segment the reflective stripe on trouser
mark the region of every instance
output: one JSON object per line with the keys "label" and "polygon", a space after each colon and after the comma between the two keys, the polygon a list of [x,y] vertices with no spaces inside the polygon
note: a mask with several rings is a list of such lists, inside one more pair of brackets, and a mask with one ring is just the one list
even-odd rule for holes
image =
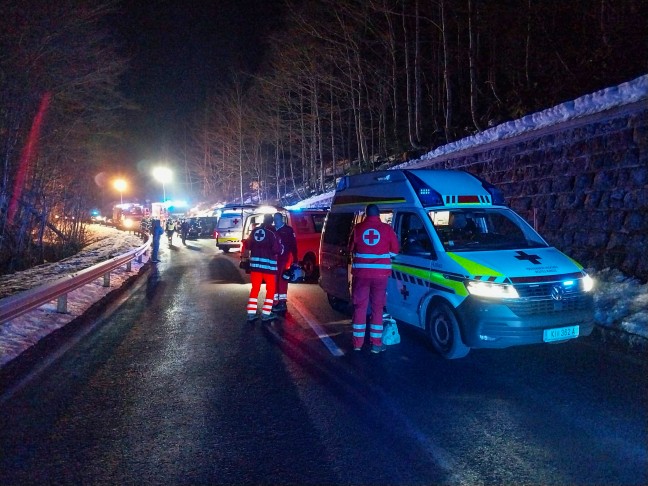
{"label": "reflective stripe on trouser", "polygon": [[[276,286],[275,303],[281,300],[287,300],[288,281],[282,278],[282,272],[290,267],[291,255],[288,255],[288,258],[278,258],[278,272],[276,282]],[[281,294],[285,295],[281,298]]]}
{"label": "reflective stripe on trouser", "polygon": [[[352,300],[354,307],[353,320],[354,326],[353,343],[354,347],[361,347],[364,341],[364,322],[366,322],[367,308],[371,300],[370,341],[372,345],[382,346],[382,331],[383,327],[382,320],[383,310],[386,300],[386,290],[388,277],[354,277],[352,287]],[[362,326],[362,328],[355,326]]]}
{"label": "reflective stripe on trouser", "polygon": [[257,311],[258,304],[258,300],[259,299],[250,297],[248,301],[247,310],[248,317],[249,316],[256,315]]}
{"label": "reflective stripe on trouser", "polygon": [[353,323],[352,326],[353,328],[352,341],[354,348],[362,347],[364,341],[366,329],[366,324]]}
{"label": "reflective stripe on trouser", "polygon": [[[261,284],[265,282],[266,290],[266,298],[262,310],[262,314],[266,315],[270,314],[273,302],[273,298],[275,293],[276,275],[272,274],[252,271],[250,277],[252,286],[249,299],[248,308],[248,316],[250,313],[250,304],[253,298],[257,303],[260,290]],[[252,313],[256,313],[256,304]]]}

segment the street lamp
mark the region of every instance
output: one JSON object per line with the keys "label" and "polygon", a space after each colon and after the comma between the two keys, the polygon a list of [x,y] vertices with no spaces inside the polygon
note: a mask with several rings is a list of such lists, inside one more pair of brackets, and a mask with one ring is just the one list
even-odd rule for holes
{"label": "street lamp", "polygon": [[165,167],[157,167],[153,169],[153,176],[156,180],[162,184],[163,192],[163,202],[166,202],[165,184],[171,181],[172,176],[172,172],[169,168]]}
{"label": "street lamp", "polygon": [[120,203],[123,204],[123,192],[126,188],[127,187],[127,183],[125,180],[121,179],[116,179],[113,184],[116,190],[120,191]]}

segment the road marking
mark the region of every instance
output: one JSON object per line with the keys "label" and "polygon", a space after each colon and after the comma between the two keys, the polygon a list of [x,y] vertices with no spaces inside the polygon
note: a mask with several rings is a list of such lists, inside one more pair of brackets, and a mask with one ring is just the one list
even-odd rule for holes
{"label": "road marking", "polygon": [[343,356],[345,353],[335,343],[329,336],[327,332],[320,326],[316,318],[302,305],[296,300],[292,300],[291,305],[304,319],[313,330],[328,349],[333,356]]}

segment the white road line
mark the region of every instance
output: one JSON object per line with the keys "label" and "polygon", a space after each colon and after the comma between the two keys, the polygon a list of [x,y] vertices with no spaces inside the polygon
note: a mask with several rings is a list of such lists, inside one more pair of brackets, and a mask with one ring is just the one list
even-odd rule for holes
{"label": "white road line", "polygon": [[293,300],[290,304],[304,319],[326,346],[333,356],[342,356],[346,353],[340,349],[319,324],[316,318],[297,300]]}

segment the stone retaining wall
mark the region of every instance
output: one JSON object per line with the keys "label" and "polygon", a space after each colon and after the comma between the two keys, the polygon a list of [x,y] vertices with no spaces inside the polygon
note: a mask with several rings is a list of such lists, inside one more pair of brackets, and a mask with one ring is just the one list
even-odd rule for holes
{"label": "stone retaining wall", "polygon": [[527,219],[548,242],[571,256],[587,267],[598,269],[613,267],[647,282],[648,275],[648,100],[640,102],[514,137],[424,161],[408,168],[419,167],[466,170],[491,182],[503,190],[510,207]]}

